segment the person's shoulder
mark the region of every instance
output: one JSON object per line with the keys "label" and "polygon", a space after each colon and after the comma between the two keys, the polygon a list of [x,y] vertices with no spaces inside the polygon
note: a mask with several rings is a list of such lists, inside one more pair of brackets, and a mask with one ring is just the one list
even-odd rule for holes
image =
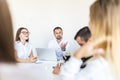
{"label": "person's shoulder", "polygon": [[69,40],[66,38],[62,38],[62,40]]}
{"label": "person's shoulder", "polygon": [[[92,65],[100,67],[103,66],[107,66],[108,64],[108,62],[102,57],[96,57],[98,58],[93,58],[93,60],[92,60],[87,64],[92,64]],[[92,59],[92,58],[91,57],[91,59]]]}
{"label": "person's shoulder", "polygon": [[48,41],[55,41],[55,39],[51,39]]}
{"label": "person's shoulder", "polygon": [[31,45],[31,43],[29,42],[27,42],[25,43]]}
{"label": "person's shoulder", "polygon": [[20,45],[22,43],[19,41],[15,41],[15,45]]}
{"label": "person's shoulder", "polygon": [[51,39],[50,38],[49,43],[55,42],[57,40],[53,39]]}
{"label": "person's shoulder", "polygon": [[95,72],[98,71],[96,72],[102,71],[107,68],[109,67],[109,65],[107,61],[102,57],[96,57],[98,58],[94,58],[92,59],[91,57],[91,61],[90,59],[85,68],[85,69],[91,72]]}
{"label": "person's shoulder", "polygon": [[[102,80],[107,80],[105,79],[110,80],[115,80],[114,75],[112,72],[112,70],[110,66],[111,66],[108,62],[107,60],[102,57],[100,57],[95,60],[96,64],[95,66],[96,68],[96,72],[94,73],[100,73]],[[100,77],[98,75],[95,77]]]}
{"label": "person's shoulder", "polygon": [[15,43],[20,43],[20,41],[15,41]]}
{"label": "person's shoulder", "polygon": [[105,66],[109,65],[107,61],[102,57],[99,57],[95,59],[94,62],[99,65],[104,65]]}
{"label": "person's shoulder", "polygon": [[[92,60],[87,64],[85,68],[81,70],[81,74],[86,75],[84,74],[88,74],[87,76],[92,76],[93,80],[96,80],[98,78],[100,80],[107,80],[105,79],[111,80],[115,80],[113,79],[109,79],[113,77],[114,76],[111,77],[112,72],[109,64],[103,57],[99,57],[97,58],[96,58]],[[101,75],[98,75],[99,74]],[[90,73],[90,75],[89,74]]]}
{"label": "person's shoulder", "polygon": [[28,42],[26,42],[25,46],[29,46],[32,47],[32,43]]}

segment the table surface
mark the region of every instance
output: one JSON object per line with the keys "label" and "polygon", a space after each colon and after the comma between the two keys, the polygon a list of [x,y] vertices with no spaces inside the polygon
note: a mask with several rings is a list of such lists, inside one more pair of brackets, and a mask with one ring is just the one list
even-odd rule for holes
{"label": "table surface", "polygon": [[17,64],[20,68],[24,70],[27,69],[29,70],[30,74],[32,73],[34,77],[35,77],[40,80],[59,80],[59,76],[52,73],[53,69],[53,65],[54,67],[57,63],[57,61],[40,61],[36,63],[19,63]]}

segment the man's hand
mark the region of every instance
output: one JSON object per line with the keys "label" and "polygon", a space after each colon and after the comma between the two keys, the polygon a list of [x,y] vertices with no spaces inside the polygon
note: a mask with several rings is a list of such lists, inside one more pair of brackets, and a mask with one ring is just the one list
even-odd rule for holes
{"label": "man's hand", "polygon": [[67,42],[65,43],[61,43],[61,45],[60,46],[62,51],[65,51],[66,49]]}

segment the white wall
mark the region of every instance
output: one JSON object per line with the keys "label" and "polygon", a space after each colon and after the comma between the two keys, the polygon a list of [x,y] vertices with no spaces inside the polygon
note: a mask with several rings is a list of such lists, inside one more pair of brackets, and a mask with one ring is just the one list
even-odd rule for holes
{"label": "white wall", "polygon": [[73,39],[76,32],[82,27],[86,25],[88,25],[89,19],[89,7],[91,3],[93,3],[94,0],[8,0],[8,1],[11,11],[13,21],[14,31],[14,35],[19,27],[23,26],[28,28],[31,34],[30,35],[30,40],[34,48],[39,47],[46,48],[49,40],[54,37],[52,32],[53,28],[57,26],[61,26],[63,28],[64,36],[65,37],[69,39],[72,43],[71,49],[73,53],[78,47],[77,43]]}

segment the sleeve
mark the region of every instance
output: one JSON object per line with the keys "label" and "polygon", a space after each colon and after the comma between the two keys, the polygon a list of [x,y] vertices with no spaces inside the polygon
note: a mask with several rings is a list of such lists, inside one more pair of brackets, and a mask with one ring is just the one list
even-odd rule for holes
{"label": "sleeve", "polygon": [[76,74],[80,71],[80,67],[82,64],[82,60],[79,60],[73,57],[71,57],[70,60],[65,63],[61,68],[60,76],[61,80],[75,80],[75,78]]}
{"label": "sleeve", "polygon": [[48,44],[48,48],[51,49],[52,47],[52,41],[49,41]]}
{"label": "sleeve", "polygon": [[31,42],[30,44],[29,42],[30,46],[30,50],[34,56],[33,49],[34,51],[34,49]]}
{"label": "sleeve", "polygon": [[85,69],[80,69],[81,63],[82,65],[82,60],[77,60],[76,58],[72,57],[71,57],[69,61],[64,64],[61,68],[61,71],[59,75],[61,80],[115,80],[112,74],[111,76],[110,73],[111,73],[109,69],[108,70],[109,66],[105,63],[103,62],[105,61],[98,60],[100,59],[95,60],[89,64],[87,66]]}

